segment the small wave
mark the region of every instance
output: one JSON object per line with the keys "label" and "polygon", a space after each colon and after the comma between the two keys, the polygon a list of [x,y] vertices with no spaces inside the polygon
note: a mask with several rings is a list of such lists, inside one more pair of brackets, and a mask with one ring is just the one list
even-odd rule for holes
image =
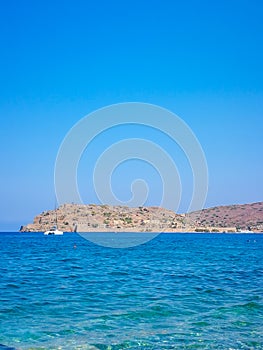
{"label": "small wave", "polygon": [[0,344],[0,350],[17,350],[13,347],[11,347],[1,344]]}

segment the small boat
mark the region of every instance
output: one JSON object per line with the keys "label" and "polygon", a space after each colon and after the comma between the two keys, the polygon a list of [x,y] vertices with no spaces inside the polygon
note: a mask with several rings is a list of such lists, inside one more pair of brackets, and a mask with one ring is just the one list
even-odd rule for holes
{"label": "small boat", "polygon": [[44,232],[44,235],[63,235],[63,231],[58,230],[56,225],[55,225],[49,230]]}
{"label": "small boat", "polygon": [[55,225],[50,228],[51,229],[46,231],[45,230],[44,235],[63,235],[63,231],[58,230],[57,219],[57,209],[55,205]]}

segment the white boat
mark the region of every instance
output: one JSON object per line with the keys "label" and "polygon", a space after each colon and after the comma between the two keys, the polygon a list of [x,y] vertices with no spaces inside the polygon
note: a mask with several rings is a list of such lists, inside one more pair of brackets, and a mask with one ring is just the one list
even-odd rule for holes
{"label": "white boat", "polygon": [[57,229],[57,226],[56,225],[54,226],[49,230],[44,232],[44,235],[63,235],[63,232]]}
{"label": "white boat", "polygon": [[44,235],[63,235],[63,231],[58,230],[57,221],[57,209],[55,206],[55,225],[50,228],[51,229],[46,231],[45,230]]}

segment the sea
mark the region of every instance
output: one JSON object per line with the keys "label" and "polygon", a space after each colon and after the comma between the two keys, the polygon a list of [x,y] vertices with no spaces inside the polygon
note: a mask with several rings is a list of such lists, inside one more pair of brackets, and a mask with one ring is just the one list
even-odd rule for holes
{"label": "sea", "polygon": [[142,349],[151,350],[174,349],[263,349],[263,234],[222,234],[164,233],[145,243],[127,248],[114,248],[98,245],[75,233],[66,233],[62,236],[45,236],[41,233],[0,233],[0,349],[21,349],[42,350],[46,349],[93,350]]}

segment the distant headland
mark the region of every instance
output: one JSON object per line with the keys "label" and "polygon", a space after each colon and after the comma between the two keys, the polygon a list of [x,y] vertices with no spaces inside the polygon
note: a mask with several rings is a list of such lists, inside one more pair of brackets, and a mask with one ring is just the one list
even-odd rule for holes
{"label": "distant headland", "polygon": [[124,232],[225,232],[263,232],[263,202],[256,203],[237,205],[219,206],[201,210],[185,214],[177,214],[173,211],[157,207],[142,207],[132,208],[124,206],[99,205],[91,204],[64,204],[54,210],[45,211],[35,217],[33,223],[21,226],[20,232],[42,232],[47,230],[52,226],[57,223],[59,229],[65,232],[87,232],[106,231],[113,232],[117,231]]}

